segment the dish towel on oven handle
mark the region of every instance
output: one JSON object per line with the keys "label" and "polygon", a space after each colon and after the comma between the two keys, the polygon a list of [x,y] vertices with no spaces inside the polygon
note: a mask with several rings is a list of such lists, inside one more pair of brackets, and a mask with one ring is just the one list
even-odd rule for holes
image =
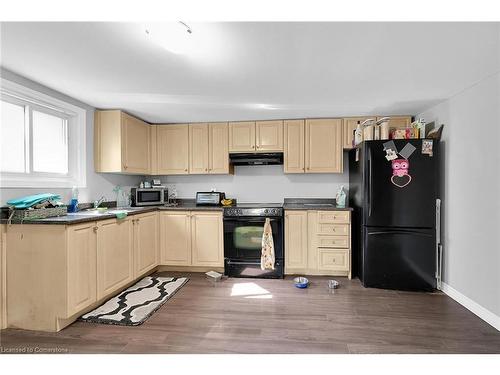
{"label": "dish towel on oven handle", "polygon": [[271,224],[269,218],[266,218],[263,233],[262,240],[261,263],[261,270],[275,270],[275,257],[274,244]]}

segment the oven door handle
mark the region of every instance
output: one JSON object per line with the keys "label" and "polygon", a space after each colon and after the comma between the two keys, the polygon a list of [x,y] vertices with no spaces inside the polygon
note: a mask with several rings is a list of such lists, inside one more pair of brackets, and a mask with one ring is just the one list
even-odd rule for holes
{"label": "oven door handle", "polygon": [[[226,259],[226,264],[233,264],[250,265],[259,265],[260,267],[261,262],[259,261],[254,262],[242,261],[233,261],[228,259],[227,261]],[[279,260],[275,260],[275,265],[279,265],[280,263],[280,261]]]}
{"label": "oven door handle", "polygon": [[[258,218],[240,217],[226,217],[222,220],[226,221],[241,222],[250,222],[255,223],[253,222],[265,224],[265,221],[266,217],[257,219]],[[269,217],[269,218],[271,222],[276,221],[282,221],[282,217]]]}

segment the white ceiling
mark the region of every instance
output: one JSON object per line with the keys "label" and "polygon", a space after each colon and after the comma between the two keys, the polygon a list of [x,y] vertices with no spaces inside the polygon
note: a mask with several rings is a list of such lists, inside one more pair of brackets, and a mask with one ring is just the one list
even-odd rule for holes
{"label": "white ceiling", "polygon": [[500,70],[500,23],[307,23],[190,23],[195,52],[182,55],[174,54],[152,42],[145,33],[143,25],[132,23],[1,23],[1,65],[5,68],[98,108],[120,108],[153,123],[339,116],[374,114],[415,114]]}

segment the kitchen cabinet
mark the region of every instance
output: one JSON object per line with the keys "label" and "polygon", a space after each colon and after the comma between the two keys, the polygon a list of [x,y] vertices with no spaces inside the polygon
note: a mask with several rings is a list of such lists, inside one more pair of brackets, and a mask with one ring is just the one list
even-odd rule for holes
{"label": "kitchen cabinet", "polygon": [[342,129],[342,119],[305,119],[305,159],[306,173],[343,173]]}
{"label": "kitchen cabinet", "polygon": [[189,128],[188,124],[174,124],[170,125],[158,125],[157,130],[157,164],[158,174],[165,175],[188,174],[189,168]]}
{"label": "kitchen cabinet", "polygon": [[58,331],[70,324],[85,312],[96,307],[108,298],[130,285],[138,278],[155,269],[158,264],[159,251],[158,212],[150,212],[127,217],[123,220],[109,219],[69,225],[42,225],[34,224],[12,225],[4,229],[6,240],[9,244],[6,257],[9,265],[7,272],[7,305],[8,327],[46,331]]}
{"label": "kitchen cabinet", "polygon": [[307,268],[308,240],[308,215],[307,211],[287,211],[285,214],[285,273],[304,273]]}
{"label": "kitchen cabinet", "polygon": [[223,229],[222,214],[219,212],[191,212],[191,234],[192,256],[192,266],[208,266],[221,267],[224,265],[223,254]]}
{"label": "kitchen cabinet", "polygon": [[[403,129],[409,127],[411,124],[411,116],[387,116],[390,117],[389,124],[389,129]],[[375,119],[379,120],[386,116],[380,116]]]}
{"label": "kitchen cabinet", "polygon": [[162,211],[160,214],[160,235],[161,257],[161,264],[166,265],[170,265],[187,266],[191,265],[191,228],[190,211]]}
{"label": "kitchen cabinet", "polygon": [[99,172],[133,174],[150,174],[151,170],[151,140],[150,125],[119,110],[97,110],[94,116],[94,157],[95,171]]}
{"label": "kitchen cabinet", "polygon": [[246,122],[233,122],[229,123],[229,152],[283,152],[283,120],[270,120],[268,121]]}
{"label": "kitchen cabinet", "polygon": [[233,168],[229,164],[229,130],[228,123],[222,122],[224,123],[209,123],[209,174],[226,174],[233,173]]}
{"label": "kitchen cabinet", "polygon": [[367,119],[371,118],[375,119],[375,117],[352,117],[350,118],[344,118],[343,121],[343,149],[353,149],[354,131],[357,128],[358,124],[362,124]]}
{"label": "kitchen cabinet", "polygon": [[283,140],[284,124],[283,120],[273,120],[269,121],[257,121],[255,127],[256,125],[256,152],[283,152]]}
{"label": "kitchen cabinet", "polygon": [[218,211],[210,211],[206,212],[194,211],[162,211],[160,214],[160,240],[162,256],[161,264],[169,266],[200,266],[223,267],[223,239],[222,212]]}
{"label": "kitchen cabinet", "polygon": [[189,161],[189,174],[226,174],[230,173],[228,143],[228,127],[227,123],[211,123],[207,124],[189,124],[189,150],[190,154]]}
{"label": "kitchen cabinet", "polygon": [[136,278],[155,268],[159,263],[159,221],[157,212],[151,212],[143,214],[135,215],[131,218],[133,229],[134,277]]}
{"label": "kitchen cabinet", "polygon": [[305,173],[305,120],[286,120],[284,123],[284,173]]}
{"label": "kitchen cabinet", "polygon": [[6,248],[5,231],[6,225],[0,225],[0,329],[3,329],[7,327],[7,322],[6,299]]}
{"label": "kitchen cabinet", "polygon": [[303,210],[299,211],[291,210],[285,210],[285,274],[292,274],[347,276],[351,279],[351,245],[350,232],[351,212],[344,210]]}
{"label": "kitchen cabinet", "polygon": [[96,267],[97,263],[97,245],[96,236],[97,228],[95,222],[82,224],[69,227],[67,234],[68,238],[68,248],[67,257],[68,271],[67,275],[68,279],[68,290],[67,294],[68,298],[68,317],[74,314],[97,301],[97,271]]}
{"label": "kitchen cabinet", "polygon": [[229,122],[229,152],[256,152],[255,135],[255,122]]}
{"label": "kitchen cabinet", "polygon": [[133,256],[133,238],[132,223],[130,217],[122,220],[116,219],[105,220],[97,222],[97,297],[99,299],[116,291],[134,279]]}

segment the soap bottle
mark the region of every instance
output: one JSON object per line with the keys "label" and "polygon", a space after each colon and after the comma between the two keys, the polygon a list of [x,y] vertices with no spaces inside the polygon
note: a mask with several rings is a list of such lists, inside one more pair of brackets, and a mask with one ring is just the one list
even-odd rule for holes
{"label": "soap bottle", "polygon": [[72,212],[73,213],[78,211],[78,201],[79,191],[77,187],[75,186],[73,186],[72,191],[70,203],[68,207],[68,212]]}
{"label": "soap bottle", "polygon": [[345,208],[346,204],[346,194],[344,190],[344,186],[341,186],[336,195],[336,207],[339,208]]}

